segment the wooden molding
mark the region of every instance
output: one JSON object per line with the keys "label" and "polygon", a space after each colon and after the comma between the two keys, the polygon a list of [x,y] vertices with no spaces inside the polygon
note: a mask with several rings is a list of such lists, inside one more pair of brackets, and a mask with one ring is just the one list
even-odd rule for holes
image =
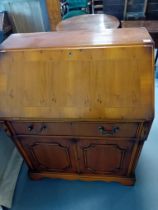
{"label": "wooden molding", "polygon": [[0,128],[5,132],[7,136],[11,137],[11,133],[8,127],[5,123],[5,122],[0,121]]}
{"label": "wooden molding", "polygon": [[56,29],[57,24],[61,21],[61,17],[60,6],[59,0],[46,0],[46,3],[48,14],[50,25],[51,31],[55,31]]}
{"label": "wooden molding", "polygon": [[29,171],[29,175],[30,179],[35,180],[39,180],[45,178],[59,178],[69,180],[75,180],[92,181],[99,181],[114,182],[118,182],[124,185],[131,186],[133,186],[135,184],[136,178],[135,180],[135,175],[128,177],[124,177],[108,176],[100,175],[96,176],[88,174],[85,175],[83,174],[78,175],[73,173],[74,174],[68,174],[70,173],[65,174],[61,173],[55,173],[45,172],[45,171],[40,173],[38,172]]}

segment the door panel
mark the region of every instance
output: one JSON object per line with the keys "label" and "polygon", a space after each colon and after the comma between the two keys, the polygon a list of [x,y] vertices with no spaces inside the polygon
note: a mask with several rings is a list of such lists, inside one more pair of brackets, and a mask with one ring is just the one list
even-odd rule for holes
{"label": "door panel", "polygon": [[80,167],[81,173],[105,174],[119,175],[123,175],[127,173],[128,168],[131,155],[133,146],[133,142],[131,140],[127,141],[113,140],[104,140],[98,139],[94,140],[90,139],[86,139],[84,140],[80,140],[78,143],[78,153],[80,161]]}
{"label": "door panel", "polygon": [[19,141],[23,147],[26,153],[28,158],[34,167],[35,170],[45,171],[64,172],[74,172],[76,171],[75,160],[75,155],[73,147],[73,144],[71,143],[71,139],[58,137],[43,137],[36,136],[32,137],[20,136]]}

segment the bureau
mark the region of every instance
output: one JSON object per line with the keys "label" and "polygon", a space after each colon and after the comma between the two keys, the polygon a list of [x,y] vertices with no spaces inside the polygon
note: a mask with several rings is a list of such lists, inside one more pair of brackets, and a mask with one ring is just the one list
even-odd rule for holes
{"label": "bureau", "polygon": [[106,30],[102,32],[75,31],[69,32],[52,32],[28,34],[18,34],[12,35],[0,45],[0,124],[16,145],[27,164],[29,169],[29,176],[33,179],[40,179],[45,177],[54,178],[89,180],[115,181],[127,185],[133,185],[135,182],[135,169],[144,143],[147,138],[154,116],[154,55],[153,42],[147,31],[142,28],[120,29]]}

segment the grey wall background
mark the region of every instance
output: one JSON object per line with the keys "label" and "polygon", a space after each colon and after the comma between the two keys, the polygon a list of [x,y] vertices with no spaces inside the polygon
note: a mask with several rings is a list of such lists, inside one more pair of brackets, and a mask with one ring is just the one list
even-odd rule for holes
{"label": "grey wall background", "polygon": [[16,33],[17,32],[36,32],[49,31],[50,29],[48,20],[47,11],[46,7],[45,0],[0,0],[0,11],[8,11],[14,24]]}

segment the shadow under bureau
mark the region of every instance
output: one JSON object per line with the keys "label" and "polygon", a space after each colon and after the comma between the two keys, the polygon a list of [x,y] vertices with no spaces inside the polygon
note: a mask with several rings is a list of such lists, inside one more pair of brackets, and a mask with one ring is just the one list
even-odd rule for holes
{"label": "shadow under bureau", "polygon": [[90,180],[116,181],[126,185],[133,185],[135,181],[135,168],[144,142],[147,138],[154,116],[154,56],[153,43],[147,31],[142,28],[133,28],[131,29],[121,29],[107,30],[98,33],[85,31],[69,32],[54,32],[27,34],[16,34],[11,36],[1,45],[0,56],[0,124],[6,132],[10,136],[24,158],[29,168],[29,174],[32,179],[39,179],[45,177],[56,178]]}

